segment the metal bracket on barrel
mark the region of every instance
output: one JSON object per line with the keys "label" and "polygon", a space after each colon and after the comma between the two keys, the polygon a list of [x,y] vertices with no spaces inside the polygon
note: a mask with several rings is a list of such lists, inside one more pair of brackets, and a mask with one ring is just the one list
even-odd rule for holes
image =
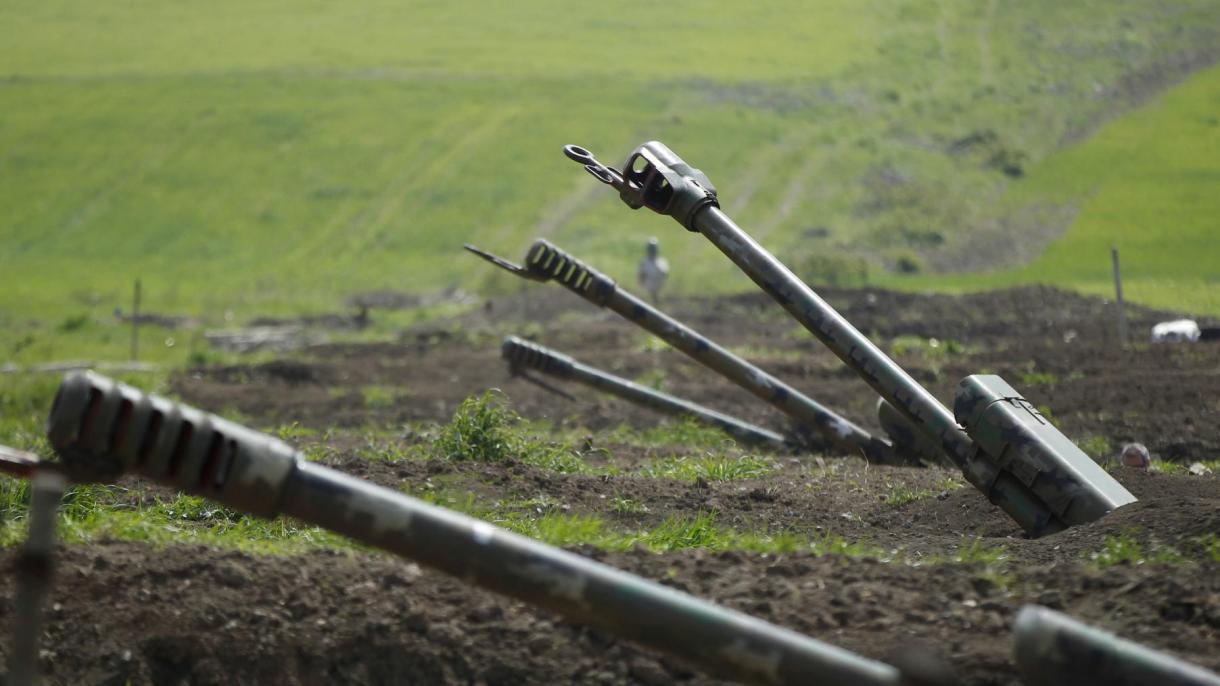
{"label": "metal bracket on barrel", "polygon": [[719,206],[717,192],[711,181],[702,171],[687,164],[665,145],[657,141],[650,141],[640,146],[630,155],[621,172],[602,163],[587,149],[574,145],[564,146],[564,152],[567,157],[583,165],[590,174],[619,191],[620,198],[632,209],[646,207],[658,213],[671,216],[690,231],[695,232],[694,219],[698,211],[708,206]]}
{"label": "metal bracket on barrel", "polygon": [[479,248],[469,243],[465,243],[464,249],[478,256],[492,264],[517,276],[531,281],[546,282],[548,278],[534,273],[530,270],[509,260]]}
{"label": "metal bracket on barrel", "polygon": [[599,307],[604,307],[617,288],[617,284],[613,279],[590,267],[545,239],[538,239],[531,246],[526,256],[525,265],[519,265],[469,244],[464,245],[465,249],[498,267],[524,279],[539,282],[555,281]]}

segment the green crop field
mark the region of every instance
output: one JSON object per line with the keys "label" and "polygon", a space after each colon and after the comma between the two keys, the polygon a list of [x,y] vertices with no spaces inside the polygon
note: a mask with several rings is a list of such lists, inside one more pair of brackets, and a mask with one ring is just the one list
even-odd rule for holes
{"label": "green crop field", "polygon": [[1033,169],[1027,182],[1011,191],[1005,201],[1015,206],[1043,202],[1075,210],[1071,230],[1028,266],[990,273],[893,280],[897,284],[973,290],[1029,282],[1051,283],[1100,294],[1114,293],[1109,248],[1119,247],[1126,297],[1160,307],[1220,315],[1220,155],[1220,68],[1211,68],[1139,110],[1112,122],[1089,141],[1050,156]]}
{"label": "green crop field", "polygon": [[132,280],[142,278],[149,310],[201,316],[209,325],[269,314],[334,311],[350,294],[371,288],[430,293],[450,286],[486,292],[511,286],[459,250],[467,240],[516,258],[534,236],[546,236],[612,274],[628,277],[646,236],[656,234],[675,264],[674,287],[687,292],[742,290],[749,284],[705,242],[666,219],[631,212],[559,153],[563,143],[581,143],[613,163],[646,138],[662,139],[715,180],[728,211],[784,259],[812,278],[951,289],[1040,279],[1095,291],[1103,288],[1110,242],[1127,248],[1133,299],[1220,313],[1215,297],[1196,295],[1216,278],[1215,252],[1204,249],[1215,221],[1217,75],[1213,69],[1161,97],[1157,92],[1216,62],[1220,8],[1213,0],[1110,3],[821,0],[815,3],[573,3],[534,1],[507,5],[465,3],[168,2],[9,2],[0,9],[0,356],[18,363],[77,356],[121,356],[125,343],[110,313],[128,301]]}

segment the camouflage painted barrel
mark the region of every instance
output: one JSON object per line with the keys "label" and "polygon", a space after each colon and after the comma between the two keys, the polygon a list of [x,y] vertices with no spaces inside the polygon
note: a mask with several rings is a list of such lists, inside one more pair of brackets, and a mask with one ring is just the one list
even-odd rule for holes
{"label": "camouflage painted barrel", "polygon": [[[918,462],[909,456],[897,456],[890,445],[791,386],[740,357],[624,289],[613,280],[546,240],[538,240],[530,248],[525,259],[524,271],[535,280],[556,282],[595,305],[611,310],[663,340],[698,363],[717,373],[787,415],[800,425],[818,433],[830,445],[874,463],[886,464]],[[493,263],[514,271],[502,260],[492,259]],[[473,252],[487,258],[492,256],[468,245]]]}
{"label": "camouflage painted barrel", "polygon": [[1035,686],[1220,686],[1220,676],[1202,668],[1106,632],[1044,607],[1027,604],[1018,614],[1014,624],[1014,644],[1016,663],[1025,683]]}
{"label": "camouflage painted barrel", "polygon": [[737,418],[605,372],[594,367],[578,362],[571,357],[540,345],[514,337],[509,337],[502,343],[502,355],[514,371],[532,369],[559,378],[578,382],[668,415],[689,417],[697,421],[720,429],[745,443],[766,446],[775,450],[790,450],[796,447],[781,435]]}
{"label": "camouflage painted barrel", "polygon": [[1074,512],[1108,512],[1135,499],[1104,471],[1093,481],[1081,477],[1082,470],[1072,468],[1079,455],[1040,455],[1050,462],[1035,464],[1033,479],[1019,478],[1012,469],[1025,463],[1019,450],[1003,458],[985,453],[957,422],[950,411],[786,267],[730,219],[719,207],[717,191],[705,174],[685,162],[664,145],[655,141],[640,146],[629,157],[620,171],[601,164],[585,149],[569,145],[564,152],[603,182],[616,187],[622,200],[633,209],[644,207],[672,217],[690,231],[701,233],[816,337],[862,377],[888,403],[928,436],[980,491],[1034,537],[1059,531],[1072,523],[1062,517],[1064,494],[1087,503],[1067,508]]}
{"label": "camouflage painted barrel", "polygon": [[900,684],[900,676],[894,668],[576,555],[307,461],[287,444],[216,416],[137,390],[92,373],[69,374],[58,391],[47,432],[69,475],[115,478],[127,470],[258,516],[289,515],[433,567],[467,581],[686,660],[718,676],[763,684]]}
{"label": "camouflage painted barrel", "polygon": [[21,552],[15,561],[16,587],[13,598],[11,619],[12,641],[8,658],[6,683],[15,686],[30,686],[40,682],[40,641],[42,637],[46,601],[50,593],[53,570],[52,558],[58,509],[68,483],[62,474],[51,471],[38,471],[31,474],[28,534]]}

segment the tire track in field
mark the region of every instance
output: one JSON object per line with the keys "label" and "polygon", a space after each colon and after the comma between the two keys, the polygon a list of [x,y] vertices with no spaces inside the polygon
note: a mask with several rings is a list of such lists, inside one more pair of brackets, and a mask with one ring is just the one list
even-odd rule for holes
{"label": "tire track in field", "polygon": [[521,112],[522,107],[494,107],[489,110],[481,109],[476,113],[481,122],[467,129],[464,136],[454,137],[454,143],[445,147],[441,154],[432,158],[416,173],[407,177],[408,182],[388,197],[368,224],[372,230],[365,240],[366,246],[377,241],[388,231],[401,229],[402,222],[393,220],[402,214],[399,209],[409,199],[409,190],[434,188],[442,186],[458,174],[463,164],[482,148],[484,142],[502,129]]}
{"label": "tire track in field", "polygon": [[801,154],[814,134],[813,129],[796,129],[791,131],[774,144],[763,148],[753,155],[738,178],[733,180],[731,188],[739,189],[725,210],[730,216],[734,216],[746,210],[760,189],[772,179],[771,170],[779,160],[785,159],[790,154]]}
{"label": "tire track in field", "polygon": [[571,220],[606,194],[608,188],[583,174],[578,176],[572,190],[560,200],[549,207],[534,225],[534,238],[549,238],[560,229],[568,224]]}
{"label": "tire track in field", "polygon": [[111,200],[121,192],[135,186],[183,151],[197,139],[192,134],[210,115],[206,113],[192,121],[187,129],[181,132],[173,143],[156,149],[149,154],[137,160],[112,176],[105,184],[89,197],[60,225],[58,232],[62,238],[67,238],[89,224],[110,205]]}
{"label": "tire track in field", "polygon": [[762,241],[779,226],[789,219],[805,195],[807,186],[817,166],[817,160],[811,155],[805,155],[805,162],[791,178],[775,211],[762,222],[756,225],[758,230],[754,233],[756,240]]}
{"label": "tire track in field", "polygon": [[449,117],[443,125],[421,136],[418,145],[403,153],[386,156],[378,175],[390,177],[375,196],[353,211],[351,206],[333,213],[330,220],[313,233],[314,239],[302,243],[291,262],[311,263],[320,257],[331,263],[339,255],[346,256],[360,251],[371,239],[362,235],[379,220],[398,208],[407,192],[414,185],[421,168],[421,161],[430,151],[430,145],[436,141],[447,141],[455,139],[458,132],[471,129],[474,120],[484,113],[480,110],[471,110],[463,115]]}

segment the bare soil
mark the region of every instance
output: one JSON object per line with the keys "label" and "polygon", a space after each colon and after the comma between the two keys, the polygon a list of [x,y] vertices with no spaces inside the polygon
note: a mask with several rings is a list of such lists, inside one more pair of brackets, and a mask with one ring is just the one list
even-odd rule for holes
{"label": "bare soil", "polygon": [[[1140,500],[1099,521],[1040,540],[1026,540],[1008,519],[947,470],[875,467],[840,455],[775,456],[781,468],[765,478],[711,483],[643,478],[631,469],[693,447],[648,448],[614,443],[603,430],[624,424],[643,429],[663,421],[646,411],[574,386],[575,404],[507,375],[497,351],[503,335],[525,335],[622,376],[659,378],[667,390],[770,426],[785,425],[769,408],[670,351],[655,351],[638,329],[567,294],[538,287],[459,319],[405,332],[398,344],[323,346],[272,364],[196,368],[175,380],[175,392],[198,407],[239,412],[258,426],[292,423],[332,431],[309,441],[327,446],[325,461],[336,468],[393,488],[473,493],[478,503],[538,501],[570,513],[597,515],[625,531],[651,527],[669,518],[715,513],[717,524],[741,531],[836,535],[886,552],[883,558],[702,551],[609,553],[584,546],[578,552],[880,660],[917,646],[945,660],[959,684],[1017,684],[1011,657],[1011,619],[1023,603],[1040,603],[1213,669],[1220,669],[1220,563],[1199,550],[1199,537],[1220,532],[1220,475],[1159,474],[1116,468],[1114,473]],[[322,551],[291,557],[263,557],[205,547],[160,548],[117,542],[63,549],[43,664],[55,683],[239,683],[618,684],[717,683],[713,678],[649,651],[387,555]],[[981,370],[1001,374],[1075,438],[1100,437],[1114,447],[1138,439],[1163,461],[1220,459],[1220,345],[1115,346],[1108,304],[1052,289],[1027,288],[960,297],[826,290],[827,300],[887,348],[901,335],[938,339],[939,347],[909,346],[899,362],[947,402],[958,379]],[[475,465],[436,459],[370,460],[357,456],[360,427],[403,427],[404,442],[427,441],[429,422],[447,422],[460,400],[493,386],[501,389],[524,416],[587,430],[586,456],[621,467],[617,476],[563,475],[515,461]],[[875,428],[873,392],[763,296],[666,302],[667,310],[867,427]],[[1117,534],[1151,549],[1178,549],[1188,562],[1098,567],[1088,559]],[[971,545],[974,538],[1005,553],[1000,567],[938,562]],[[1173,313],[1128,311],[1136,337]],[[371,402],[362,388],[397,388],[397,402]],[[619,514],[612,502],[625,494],[643,508]],[[897,486],[923,494],[910,502],[892,502]]]}
{"label": "bare soil", "polygon": [[[497,353],[502,338],[511,334],[529,338],[622,377],[661,380],[661,389],[761,424],[785,428],[785,418],[749,394],[671,350],[650,344],[644,331],[559,289],[537,288],[515,297],[489,303],[477,314],[404,333],[399,343],[368,345],[337,344],[312,347],[304,357],[258,365],[197,369],[177,380],[175,390],[187,400],[215,410],[232,409],[265,424],[293,423],[319,428],[448,421],[462,399],[492,387],[505,391],[516,410],[527,417],[598,430],[624,424],[646,427],[660,422],[656,414],[580,387],[564,386],[580,400],[574,404],[510,375]],[[1129,327],[1136,344],[1124,350],[1115,343],[1112,304],[1043,286],[961,296],[908,294],[876,290],[819,290],[854,325],[888,350],[899,336],[938,340],[939,348],[912,346],[894,358],[951,407],[954,387],[961,378],[974,373],[999,373],[1038,407],[1049,407],[1059,428],[1076,439],[1100,435],[1115,446],[1138,440],[1164,460],[1214,459],[1220,452],[1220,346],[1143,344],[1153,323],[1181,315],[1128,306]],[[723,345],[735,348],[756,363],[862,426],[876,430],[875,395],[851,370],[761,293],[713,300],[691,299],[666,303],[666,310]],[[386,406],[370,407],[360,389],[370,386],[392,387],[406,399]]]}

